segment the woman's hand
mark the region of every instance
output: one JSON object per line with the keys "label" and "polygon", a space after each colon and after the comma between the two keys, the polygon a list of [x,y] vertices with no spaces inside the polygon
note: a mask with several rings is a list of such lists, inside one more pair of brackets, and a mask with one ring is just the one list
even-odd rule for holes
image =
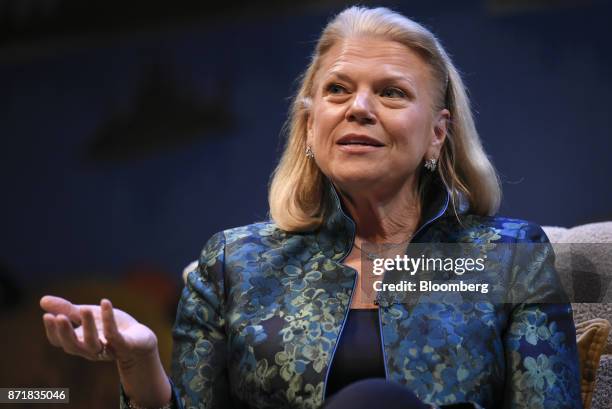
{"label": "woman's hand", "polygon": [[53,296],[43,296],[40,301],[40,306],[47,312],[43,316],[43,320],[49,342],[56,347],[61,347],[66,353],[79,356],[96,361],[109,361],[116,360],[121,382],[129,399],[140,406],[149,407],[160,407],[171,401],[171,387],[159,357],[157,346],[157,338],[151,330],[123,311],[113,308],[109,300],[103,299],[99,305],[76,305],[64,299]]}
{"label": "woman's hand", "polygon": [[118,309],[113,309],[111,301],[103,299],[99,305],[76,305],[62,298],[48,295],[41,298],[40,305],[47,312],[42,316],[48,340],[52,345],[62,348],[66,353],[79,356],[95,361],[104,360],[108,361],[116,359],[119,366],[130,366],[157,353],[157,338],[151,330],[126,313]]}

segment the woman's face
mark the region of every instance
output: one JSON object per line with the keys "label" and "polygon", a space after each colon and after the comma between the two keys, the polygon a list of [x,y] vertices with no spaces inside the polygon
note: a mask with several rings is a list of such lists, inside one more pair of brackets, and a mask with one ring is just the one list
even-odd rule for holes
{"label": "woman's face", "polygon": [[335,44],[323,57],[314,82],[312,110],[308,119],[308,130],[307,143],[312,149],[319,167],[339,188],[348,192],[389,190],[396,193],[403,189],[413,189],[416,185],[417,170],[422,164],[424,159],[437,158],[446,135],[446,124],[449,114],[447,110],[433,112],[433,79],[428,66],[419,55],[400,43],[386,40],[369,38],[351,38]]}

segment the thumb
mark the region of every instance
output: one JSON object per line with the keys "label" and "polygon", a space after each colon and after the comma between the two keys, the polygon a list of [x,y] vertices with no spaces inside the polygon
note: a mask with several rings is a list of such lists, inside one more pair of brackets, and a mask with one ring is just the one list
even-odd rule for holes
{"label": "thumb", "polygon": [[122,334],[119,332],[116,321],[113,307],[109,299],[103,299],[100,304],[104,338],[108,344],[115,353],[120,352],[125,348],[125,341]]}

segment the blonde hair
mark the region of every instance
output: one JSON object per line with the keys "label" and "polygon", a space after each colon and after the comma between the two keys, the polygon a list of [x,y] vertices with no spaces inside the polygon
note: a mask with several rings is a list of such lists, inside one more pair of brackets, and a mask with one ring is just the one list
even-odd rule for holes
{"label": "blonde hair", "polygon": [[[309,65],[301,78],[300,88],[293,100],[286,126],[288,137],[285,148],[279,163],[272,175],[269,191],[270,216],[281,229],[288,231],[303,231],[315,229],[321,225],[331,210],[331,198],[326,178],[314,161],[305,156],[307,125],[314,89],[314,79],[320,67],[322,57],[338,42],[350,37],[361,36],[371,36],[401,43],[419,54],[430,67],[437,88],[434,110],[448,109],[450,113],[446,139],[441,150],[436,172],[451,194],[451,205],[456,214],[462,196],[468,201],[471,213],[482,215],[491,215],[497,212],[501,198],[499,177],[484,151],[475,127],[468,97],[462,80],[457,70],[435,36],[423,26],[387,8],[350,7],[338,14],[324,29],[319,39]],[[419,192],[423,208],[424,191],[434,175],[429,172],[419,172]]]}

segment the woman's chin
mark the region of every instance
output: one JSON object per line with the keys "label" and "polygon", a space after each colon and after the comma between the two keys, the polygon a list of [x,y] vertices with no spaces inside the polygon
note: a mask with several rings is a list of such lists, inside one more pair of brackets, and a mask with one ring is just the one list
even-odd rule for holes
{"label": "woman's chin", "polygon": [[373,188],[380,185],[383,175],[379,175],[361,172],[352,172],[329,176],[333,183],[343,190],[352,191],[362,189],[366,189]]}

